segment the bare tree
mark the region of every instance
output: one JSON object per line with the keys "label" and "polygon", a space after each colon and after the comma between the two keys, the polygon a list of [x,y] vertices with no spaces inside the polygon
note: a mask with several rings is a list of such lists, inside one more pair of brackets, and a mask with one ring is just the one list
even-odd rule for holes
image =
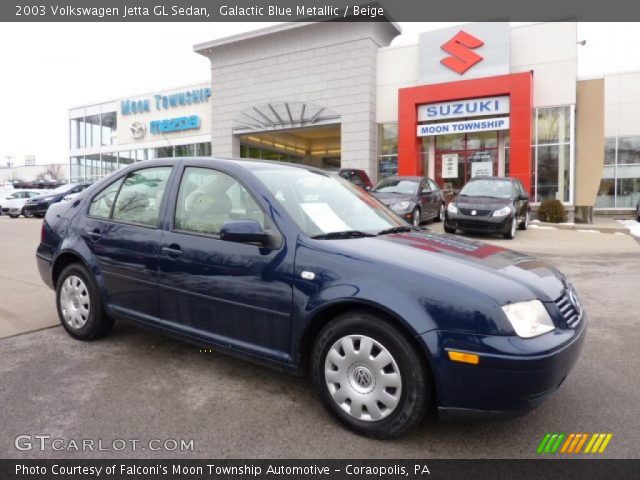
{"label": "bare tree", "polygon": [[43,176],[41,177],[48,177],[55,181],[61,180],[64,176],[64,170],[63,165],[59,164],[50,164],[45,167],[45,171],[37,177]]}

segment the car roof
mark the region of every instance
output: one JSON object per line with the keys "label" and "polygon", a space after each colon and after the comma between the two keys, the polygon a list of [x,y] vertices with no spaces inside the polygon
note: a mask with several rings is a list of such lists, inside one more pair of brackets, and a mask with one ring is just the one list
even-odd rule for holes
{"label": "car roof", "polygon": [[393,175],[391,176],[387,176],[380,180],[382,181],[388,179],[397,179],[410,180],[414,180],[419,181],[424,179],[428,177],[420,176],[409,176]]}
{"label": "car roof", "polygon": [[479,177],[471,179],[468,183],[474,182],[477,181],[508,181],[513,183],[519,181],[518,179],[510,177],[500,177],[490,176],[492,177],[486,176],[488,177]]}

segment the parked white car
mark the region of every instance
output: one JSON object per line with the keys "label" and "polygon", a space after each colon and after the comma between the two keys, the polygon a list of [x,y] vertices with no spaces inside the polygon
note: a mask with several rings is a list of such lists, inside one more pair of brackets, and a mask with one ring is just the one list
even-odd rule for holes
{"label": "parked white car", "polygon": [[3,214],[6,214],[13,218],[15,218],[25,214],[23,207],[29,198],[38,196],[47,193],[47,190],[23,189],[14,189],[13,191],[9,191],[6,195],[3,194],[0,207]]}

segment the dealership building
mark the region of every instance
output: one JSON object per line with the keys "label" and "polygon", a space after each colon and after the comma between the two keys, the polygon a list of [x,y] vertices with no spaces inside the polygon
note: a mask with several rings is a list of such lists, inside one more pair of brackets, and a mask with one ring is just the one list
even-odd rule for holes
{"label": "dealership building", "polygon": [[194,51],[211,59],[211,82],[70,109],[70,168],[72,179],[93,179],[139,160],[171,156],[203,156],[255,158],[304,164],[331,170],[341,167],[363,169],[375,180],[391,174],[430,176],[444,189],[458,189],[472,178],[485,175],[504,175],[519,178],[530,192],[534,205],[546,198],[558,198],[577,221],[589,221],[593,212],[620,212],[636,207],[640,192],[640,72],[577,79],[577,27],[575,22],[544,23],[515,27],[503,22],[476,23],[421,33],[415,45],[389,46],[401,32],[394,22],[301,22],[283,24],[196,45]]}

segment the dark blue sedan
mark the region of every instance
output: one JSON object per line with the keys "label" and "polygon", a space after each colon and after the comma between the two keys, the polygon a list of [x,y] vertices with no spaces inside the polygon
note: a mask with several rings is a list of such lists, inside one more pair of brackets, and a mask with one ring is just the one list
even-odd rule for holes
{"label": "dark blue sedan", "polygon": [[335,175],[307,167],[264,162],[200,159],[162,159],[137,163],[98,182],[73,201],[54,204],[46,214],[36,258],[42,278],[56,293],[57,308],[63,327],[76,339],[89,340],[108,334],[114,320],[129,320],[207,348],[214,348],[290,372],[309,374],[323,404],[337,419],[359,433],[379,438],[398,436],[419,423],[432,408],[451,415],[511,415],[534,408],[559,387],[577,360],[586,329],[586,315],[574,289],[560,272],[527,255],[449,235],[436,234],[414,228],[367,193]]}

